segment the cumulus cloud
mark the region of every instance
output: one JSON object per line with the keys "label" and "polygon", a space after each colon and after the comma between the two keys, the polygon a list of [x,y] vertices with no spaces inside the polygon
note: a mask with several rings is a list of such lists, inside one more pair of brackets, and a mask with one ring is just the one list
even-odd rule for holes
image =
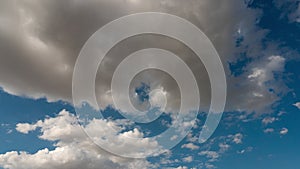
{"label": "cumulus cloud", "polygon": [[[31,1],[1,1],[0,8],[0,35],[1,39],[0,46],[1,51],[0,62],[0,86],[6,91],[12,94],[35,98],[46,97],[49,101],[60,100],[71,101],[72,74],[75,62],[81,48],[87,39],[99,28],[112,20],[131,13],[150,11],[167,12],[187,19],[203,30],[212,41],[221,57],[228,79],[228,110],[253,111],[262,111],[265,107],[269,107],[274,101],[278,99],[276,93],[269,93],[266,87],[260,85],[267,81],[276,67],[272,66],[273,62],[280,62],[284,64],[281,57],[271,56],[267,62],[256,57],[262,51],[261,41],[266,31],[258,28],[255,23],[260,16],[260,11],[249,9],[243,1],[233,0],[226,0],[221,2],[217,0],[198,1],[194,0],[185,2],[179,0],[143,1],[126,1],[108,0],[98,1],[88,0],[83,2],[74,0],[60,1],[47,0],[43,1],[35,0]],[[180,56],[191,68],[197,75],[196,79],[200,85],[201,99],[201,107],[208,107],[210,102],[210,87],[208,77],[203,64],[187,49],[179,42],[162,37],[151,35],[134,37],[119,44],[105,58],[98,71],[96,83],[96,96],[102,108],[112,103],[110,88],[111,76],[120,61],[133,51],[147,47],[157,47],[169,50]],[[168,105],[178,108],[180,97],[178,93],[178,87],[165,78],[159,79],[155,76],[150,75],[140,79],[146,79],[151,82],[152,87],[163,86],[167,93]],[[252,57],[261,67],[254,68],[248,67],[246,72],[238,77],[230,77],[231,73],[226,64],[230,62],[237,62],[240,58],[236,57],[240,51],[247,50],[247,57]],[[236,48],[236,39],[240,36],[244,38],[240,47]],[[250,74],[246,74],[250,69],[254,71]],[[274,83],[274,88],[281,85]]]}
{"label": "cumulus cloud", "polygon": [[188,144],[184,144],[180,147],[183,148],[187,148],[191,150],[195,150],[199,149],[199,146],[196,145],[192,143],[186,143]]}
{"label": "cumulus cloud", "polygon": [[[138,159],[122,158],[103,150],[89,139],[78,124],[75,116],[64,110],[62,110],[57,117],[47,118],[45,120],[41,120],[33,124],[21,123],[17,125],[16,129],[25,134],[31,131],[38,129],[42,132],[39,138],[49,141],[55,141],[55,149],[50,150],[46,148],[40,150],[35,153],[31,154],[22,151],[20,152],[15,151],[7,152],[4,154],[0,154],[0,166],[4,168],[15,169],[27,169],[40,168],[51,169],[55,168],[68,169],[85,168],[89,169],[108,168],[150,168],[151,164],[145,159]],[[149,140],[144,140],[140,142],[135,142],[130,145],[121,144],[115,147],[121,151],[129,153],[141,148],[151,149],[155,148]],[[104,130],[109,126],[116,129],[119,128],[115,123],[104,121],[97,123],[98,127],[102,129],[101,132],[108,132]],[[108,134],[115,138],[111,140],[113,144],[117,142],[123,142],[125,138],[121,135],[114,135],[114,133],[110,133]],[[127,136],[133,136],[141,135],[137,129],[126,132]],[[95,129],[94,129],[96,131],[100,131]]]}

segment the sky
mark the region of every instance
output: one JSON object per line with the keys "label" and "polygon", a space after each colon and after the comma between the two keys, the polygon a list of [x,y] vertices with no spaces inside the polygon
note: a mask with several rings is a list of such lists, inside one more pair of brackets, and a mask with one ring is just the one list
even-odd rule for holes
{"label": "sky", "polygon": [[[188,169],[192,168],[201,169],[238,169],[295,169],[299,168],[300,136],[298,129],[300,129],[300,73],[299,69],[300,59],[300,0],[192,0],[188,1],[174,0],[57,0],[33,1],[2,0],[0,4],[0,169],[54,169],[105,169],[118,168],[122,169],[145,168]],[[151,34],[137,35],[121,41],[107,53],[98,68],[95,80],[95,95],[99,108],[95,108],[93,104],[86,103],[80,108],[73,104],[72,81],[75,64],[82,48],[91,35],[107,23],[123,16],[142,12],[162,12],[178,16],[187,20],[203,31],[210,40],[218,53],[224,68],[227,84],[227,94],[224,112],[217,128],[206,142],[200,144],[198,139],[207,117],[212,95],[208,72],[205,66],[190,48],[178,40],[164,36]],[[156,106],[147,113],[149,119],[145,118],[136,123],[126,117],[141,115],[136,112],[129,112],[130,116],[114,105],[113,91],[110,90],[116,68],[130,54],[145,48],[158,48],[167,50],[179,56],[188,66],[194,75],[200,94],[200,104],[194,124],[186,122],[178,123],[175,117],[179,110],[183,96],[180,92],[181,87],[175,78],[166,72],[158,70],[144,70],[138,73],[130,83],[128,92],[118,94],[118,98],[129,98],[134,107],[142,112]],[[187,126],[192,129],[177,135],[169,135],[167,145],[179,141],[175,146],[168,149],[161,146],[159,141],[151,138],[166,131],[173,123],[179,127]],[[78,111],[84,112],[87,121],[82,121],[81,115]],[[190,104],[195,100],[191,97],[186,100]],[[92,119],[95,114],[104,116]],[[99,142],[95,141],[100,133],[101,138]],[[169,65],[165,68],[172,69],[173,65]]]}

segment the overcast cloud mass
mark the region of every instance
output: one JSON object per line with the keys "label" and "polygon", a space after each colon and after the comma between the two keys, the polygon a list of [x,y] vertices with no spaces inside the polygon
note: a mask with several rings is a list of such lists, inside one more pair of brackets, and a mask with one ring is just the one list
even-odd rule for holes
{"label": "overcast cloud mass", "polygon": [[[76,60],[82,47],[92,34],[107,23],[125,15],[141,12],[163,12],[173,14],[188,20],[201,29],[212,42],[218,52],[226,72],[227,84],[227,100],[225,112],[247,113],[244,117],[253,113],[255,117],[263,117],[262,124],[266,126],[263,132],[268,134],[276,132],[281,136],[287,135],[291,131],[283,126],[279,131],[267,126],[279,120],[274,117],[265,117],[272,112],[272,108],[290,89],[282,79],[286,64],[291,58],[293,51],[282,50],[279,42],[265,40],[269,30],[257,26],[263,13],[259,8],[248,8],[252,1],[232,0],[83,0],[1,0],[0,8],[0,88],[12,95],[37,99],[45,97],[49,103],[61,100],[72,104],[72,76]],[[94,145],[91,140],[86,137],[77,123],[74,115],[65,110],[61,110],[56,117],[46,117],[37,122],[19,123],[13,129],[25,135],[34,131],[40,132],[39,139],[54,142],[54,150],[42,149],[32,154],[20,151],[9,151],[0,155],[0,167],[12,169],[49,168],[76,169],[84,168],[88,169],[125,168],[158,168],[158,163],[151,163],[146,159],[129,159],[116,156]],[[211,98],[209,78],[204,66],[195,54],[184,44],[174,39],[158,35],[147,34],[132,37],[122,41],[110,50],[99,67],[96,82],[96,94],[100,107],[104,109],[113,104],[110,89],[112,76],[119,63],[128,55],[138,50],[146,48],[161,48],[171,51],[179,56],[191,69],[196,76],[201,96],[201,111],[207,112]],[[167,101],[167,111],[171,112],[179,109],[180,101],[180,92],[175,80],[166,73],[154,70],[141,72],[132,82],[130,91],[134,91],[140,84],[145,83],[152,89],[162,90]],[[213,168],[212,163],[218,160],[222,154],[228,151],[232,145],[239,145],[243,143],[244,135],[238,131],[228,135],[213,139],[203,147],[197,145],[196,136],[192,134],[187,136],[188,143],[183,144],[181,148],[193,151],[198,151],[198,155],[207,158],[209,162],[201,164],[203,168]],[[118,151],[133,153],[142,147],[154,151],[159,148],[157,143],[150,139],[143,139],[139,142],[128,144],[123,144],[127,135],[142,138],[145,134],[138,128],[132,128],[120,135],[105,130],[107,126],[114,127],[122,131],[116,122],[105,121],[93,121],[95,125],[101,126],[101,131],[94,129],[92,125],[87,127],[94,132],[110,133],[109,138],[115,141],[110,143]],[[293,12],[287,13],[290,23],[300,22],[300,3],[299,6],[289,8]],[[160,104],[165,98],[155,93],[150,98],[151,103]],[[253,147],[249,146],[236,152],[242,154],[253,151]],[[219,140],[223,141],[217,145],[218,149],[210,151],[210,146]],[[194,160],[193,156],[181,157],[186,163]],[[160,162],[164,164],[175,163],[162,158]],[[280,8],[285,4],[277,2],[276,6]],[[165,157],[171,156],[172,152],[166,152]],[[232,65],[236,66],[240,70],[233,70]],[[300,109],[298,101],[293,104]],[[138,100],[132,99],[133,105]],[[188,167],[178,166],[183,169]],[[242,116],[239,120],[245,120]]]}
{"label": "overcast cloud mass", "polygon": [[[150,11],[167,12],[188,19],[206,33],[215,46],[223,62],[227,76],[229,93],[228,98],[227,110],[238,110],[250,112],[262,112],[269,108],[271,104],[278,100],[277,94],[283,92],[282,84],[276,82],[269,84],[272,86],[265,86],[266,82],[273,81],[273,72],[282,72],[286,60],[281,56],[277,56],[277,48],[267,46],[275,46],[270,44],[263,48],[261,42],[267,30],[258,29],[255,24],[260,16],[260,11],[247,8],[247,4],[242,1],[229,0],[223,1],[191,1],[187,2],[162,0],[163,1],[138,1],[122,0],[108,1],[104,0],[98,1],[36,1],[1,1],[0,27],[1,45],[0,85],[6,91],[13,94],[35,98],[46,97],[49,101],[60,100],[71,101],[72,74],[75,62],[81,48],[87,39],[97,30],[108,22],[127,14]],[[97,84],[97,96],[101,106],[104,107],[111,103],[110,89],[110,80],[115,67],[119,64],[121,60],[133,51],[147,47],[158,47],[168,49],[183,58],[190,66],[196,75],[200,89],[202,106],[208,105],[210,100],[209,83],[206,72],[200,61],[194,63],[195,59],[182,44],[175,40],[159,37],[145,35],[145,37],[134,37],[116,46],[108,55],[99,68]],[[240,58],[239,51],[247,52],[247,57],[254,61],[246,67],[244,72],[236,77],[232,76],[228,64],[237,62]],[[168,103],[178,103],[178,95],[176,95],[176,84],[170,84],[167,78],[153,83],[153,87],[165,84],[164,88],[170,93]],[[274,93],[269,92],[268,88],[274,88]],[[244,39],[240,42],[237,46],[238,39]],[[141,40],[145,42],[140,44]]]}

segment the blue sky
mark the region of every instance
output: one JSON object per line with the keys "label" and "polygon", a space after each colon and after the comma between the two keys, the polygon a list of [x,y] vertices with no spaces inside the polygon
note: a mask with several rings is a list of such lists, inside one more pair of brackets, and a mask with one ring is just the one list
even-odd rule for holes
{"label": "blue sky", "polygon": [[[54,168],[85,168],[90,169],[101,168],[170,168],[185,169],[189,168],[250,169],[299,169],[300,135],[300,73],[299,69],[300,59],[300,2],[291,0],[283,1],[277,0],[267,1],[261,0],[241,1],[229,0],[219,5],[220,2],[208,1],[203,4],[199,2],[161,1],[156,2],[132,0],[121,2],[104,0],[97,2],[89,1],[85,2],[65,1],[64,3],[47,1],[43,2],[20,3],[0,2],[8,10],[0,10],[0,87],[0,168],[7,169]],[[200,144],[198,138],[207,115],[205,111],[198,114],[196,124],[185,138],[177,145],[166,153],[143,159],[129,159],[116,156],[92,144],[83,133],[76,120],[76,113],[71,100],[72,75],[75,62],[80,49],[89,36],[102,25],[125,14],[143,11],[158,11],[172,13],[187,19],[201,28],[211,39],[221,57],[228,81],[228,95],[225,111],[217,129],[207,142]],[[104,106],[100,110],[107,121],[101,122],[102,128],[98,132],[105,132],[107,124],[117,128],[121,125],[120,131],[126,135],[141,135],[148,137],[162,133],[172,123],[172,115],[166,111],[157,119],[148,124],[135,124],[125,119],[120,112],[113,107],[106,94],[112,67],[119,59],[108,59],[103,68],[98,70],[107,81],[94,82],[101,87],[95,91],[100,93],[98,99]],[[154,84],[167,93],[171,92],[165,88],[176,88],[167,81],[159,82],[167,76],[145,76],[141,74],[139,86],[133,86],[139,105],[151,100],[149,94]],[[151,150],[156,148],[148,139],[141,143],[135,142],[116,148],[130,153],[141,146]],[[139,46],[139,39],[134,39],[131,45],[119,48],[129,52],[124,49]],[[119,141],[120,137],[108,132],[108,136]],[[155,45],[165,46],[164,41],[160,39]],[[117,50],[110,56],[124,54]],[[171,98],[176,104],[177,98]],[[7,33],[11,30],[18,33]],[[209,12],[203,9],[219,12]],[[14,25],[20,26],[20,31]]]}

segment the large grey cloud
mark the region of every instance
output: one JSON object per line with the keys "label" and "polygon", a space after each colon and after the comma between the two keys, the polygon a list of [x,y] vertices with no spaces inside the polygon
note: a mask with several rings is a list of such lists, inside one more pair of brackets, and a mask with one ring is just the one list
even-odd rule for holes
{"label": "large grey cloud", "polygon": [[[269,91],[269,87],[258,85],[257,77],[247,78],[257,69],[265,69],[266,75],[273,78],[263,82],[273,81],[272,85],[279,90],[281,83],[277,83],[273,77],[273,72],[283,71],[283,67],[277,66],[267,66],[272,53],[261,52],[268,49],[262,48],[261,41],[266,32],[255,26],[260,15],[260,11],[249,9],[243,1],[233,0],[220,1],[216,0],[198,1],[163,0],[159,1],[146,0],[142,1],[136,0],[101,0],[97,1],[91,0],[84,1],[72,0],[61,1],[55,0],[37,1],[1,1],[0,10],[0,86],[6,91],[12,94],[36,98],[45,97],[51,101],[63,99],[61,100],[71,101],[72,74],[75,62],[81,48],[87,39],[98,29],[110,21],[127,14],[150,11],[168,12],[189,20],[203,30],[212,41],[220,55],[223,62],[228,79],[229,90],[227,110],[254,111],[262,112],[278,99],[277,94]],[[111,76],[115,67],[126,55],[137,49],[154,46],[169,49],[183,58],[196,73],[200,87],[202,106],[208,106],[210,98],[209,86],[207,74],[201,62],[195,60],[192,53],[184,46],[178,42],[167,38],[150,36],[138,37],[127,40],[128,44],[120,44],[110,52],[100,67],[96,83],[98,99],[104,106],[111,103],[109,89]],[[252,58],[253,62],[245,68],[245,72],[238,77],[232,77],[227,65],[228,62],[234,62],[239,59],[238,53],[242,51],[246,52],[248,57]],[[168,78],[157,80],[154,76],[148,75],[146,79],[152,79],[155,87],[163,84],[169,95],[169,99],[174,106],[178,105],[178,93],[176,85],[168,83]],[[236,38],[243,38],[241,45],[236,47]],[[279,61],[275,63],[283,65],[285,60]]]}

